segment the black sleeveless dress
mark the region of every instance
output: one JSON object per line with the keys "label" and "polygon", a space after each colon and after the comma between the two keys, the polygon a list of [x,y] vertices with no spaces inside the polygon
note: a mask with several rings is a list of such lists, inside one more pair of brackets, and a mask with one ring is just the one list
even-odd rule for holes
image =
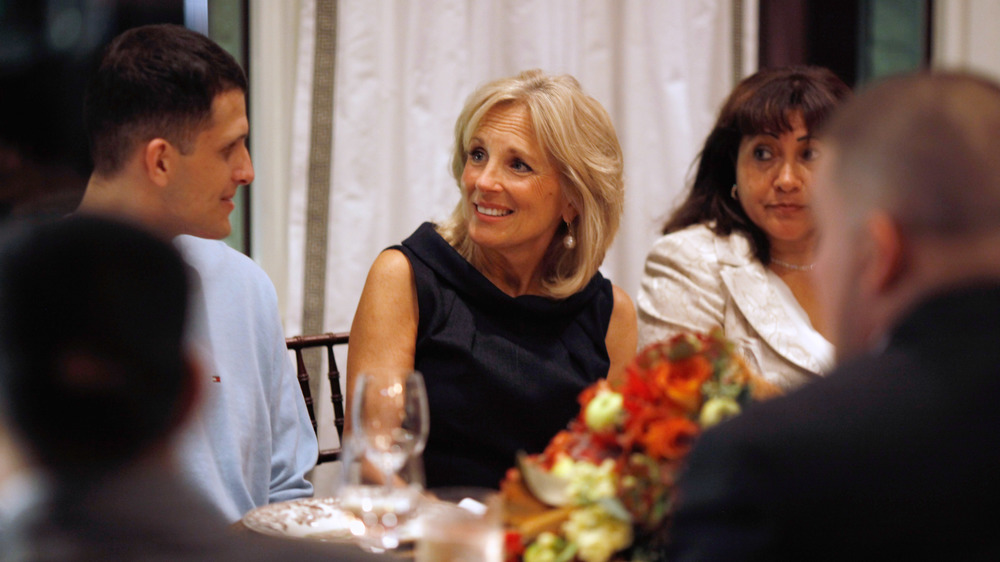
{"label": "black sleeveless dress", "polygon": [[577,394],[590,384],[606,376],[610,363],[605,343],[613,305],[612,284],[598,272],[583,290],[562,301],[536,296],[511,297],[502,292],[452,248],[427,222],[399,246],[392,247],[405,253],[415,274],[419,313],[415,366],[425,376],[430,408],[430,433],[423,459],[428,487],[467,485],[497,488],[507,469],[514,466],[517,451],[536,453],[578,413]]}

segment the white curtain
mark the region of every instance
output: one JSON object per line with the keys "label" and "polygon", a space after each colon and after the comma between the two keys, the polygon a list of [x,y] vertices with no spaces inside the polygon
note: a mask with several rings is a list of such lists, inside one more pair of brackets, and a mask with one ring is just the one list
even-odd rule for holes
{"label": "white curtain", "polygon": [[947,2],[933,2],[933,48],[932,63],[936,68],[964,69],[983,74],[995,80],[1000,80],[1000,59],[996,55],[1000,47],[1000,35],[996,31],[996,23],[1000,18],[1000,3],[995,0],[954,0]]}
{"label": "white curtain", "polygon": [[[587,92],[603,104],[613,118],[626,158],[626,209],[618,235],[601,271],[635,298],[644,259],[662,223],[684,189],[692,163],[721,101],[733,85],[734,0],[337,0],[332,109],[333,113],[321,331],[348,330],[370,265],[381,250],[403,240],[423,221],[444,219],[460,196],[449,170],[453,126],[467,96],[481,83],[530,68],[575,75]],[[304,324],[307,233],[309,211],[310,143],[312,120],[317,9],[330,8],[320,0],[300,0],[293,123],[286,198],[288,243],[282,296],[287,334],[316,329]]]}

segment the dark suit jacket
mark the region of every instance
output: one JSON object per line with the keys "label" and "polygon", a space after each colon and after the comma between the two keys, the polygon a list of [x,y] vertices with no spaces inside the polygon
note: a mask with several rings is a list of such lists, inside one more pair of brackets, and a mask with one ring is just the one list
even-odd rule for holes
{"label": "dark suit jacket", "polygon": [[364,552],[352,545],[326,545],[266,537],[247,531],[240,533],[231,530],[224,517],[172,474],[159,467],[144,466],[131,468],[100,481],[62,485],[7,523],[0,532],[0,559],[6,562],[161,561],[225,561],[242,562],[265,561],[363,561],[384,559]]}
{"label": "dark suit jacket", "polygon": [[916,308],[893,330],[884,349],[844,364],[825,378],[784,397],[753,406],[742,415],[705,433],[694,447],[678,489],[678,508],[671,533],[673,544],[669,560],[903,560],[908,556],[923,560],[1000,560],[1000,285],[978,285],[934,297]]}

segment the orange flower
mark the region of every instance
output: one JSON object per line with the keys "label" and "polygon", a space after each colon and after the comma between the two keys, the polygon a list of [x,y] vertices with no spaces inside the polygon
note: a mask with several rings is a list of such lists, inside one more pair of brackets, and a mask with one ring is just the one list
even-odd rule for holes
{"label": "orange flower", "polygon": [[686,455],[699,431],[699,427],[695,422],[683,417],[660,418],[650,423],[645,433],[639,440],[650,457],[662,459],[678,459]]}
{"label": "orange flower", "polygon": [[637,366],[635,360],[628,365],[625,376],[625,380],[620,391],[626,398],[635,401],[651,401],[655,398],[650,385],[646,379],[644,371]]}
{"label": "orange flower", "polygon": [[669,362],[664,359],[650,366],[646,376],[655,391],[657,399],[670,396],[669,392],[670,382],[674,370]]}
{"label": "orange flower", "polygon": [[656,407],[649,403],[643,403],[637,402],[634,409],[626,420],[622,434],[619,439],[623,449],[627,451],[631,451],[637,442],[641,442],[651,421],[664,416],[664,413],[658,411]]}
{"label": "orange flower", "polygon": [[657,382],[669,397],[686,408],[690,412],[695,412],[700,408],[702,399],[701,388],[702,384],[712,376],[712,365],[703,355],[694,355],[689,357],[676,360],[669,370],[669,374],[663,382],[657,380]]}

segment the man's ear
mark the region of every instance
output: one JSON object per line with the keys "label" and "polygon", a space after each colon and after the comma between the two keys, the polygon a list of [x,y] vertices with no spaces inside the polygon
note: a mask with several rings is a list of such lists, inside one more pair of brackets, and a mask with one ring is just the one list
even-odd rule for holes
{"label": "man's ear", "polygon": [[168,141],[162,138],[156,138],[149,141],[143,148],[143,153],[142,153],[145,172],[149,180],[160,187],[165,187],[169,182],[170,177],[173,172],[174,159],[177,151]]}
{"label": "man's ear", "polygon": [[865,291],[872,295],[883,294],[892,290],[896,287],[905,266],[905,239],[898,223],[890,215],[880,211],[871,215],[865,222],[864,231],[867,238],[868,251],[865,267],[861,275],[860,283]]}

